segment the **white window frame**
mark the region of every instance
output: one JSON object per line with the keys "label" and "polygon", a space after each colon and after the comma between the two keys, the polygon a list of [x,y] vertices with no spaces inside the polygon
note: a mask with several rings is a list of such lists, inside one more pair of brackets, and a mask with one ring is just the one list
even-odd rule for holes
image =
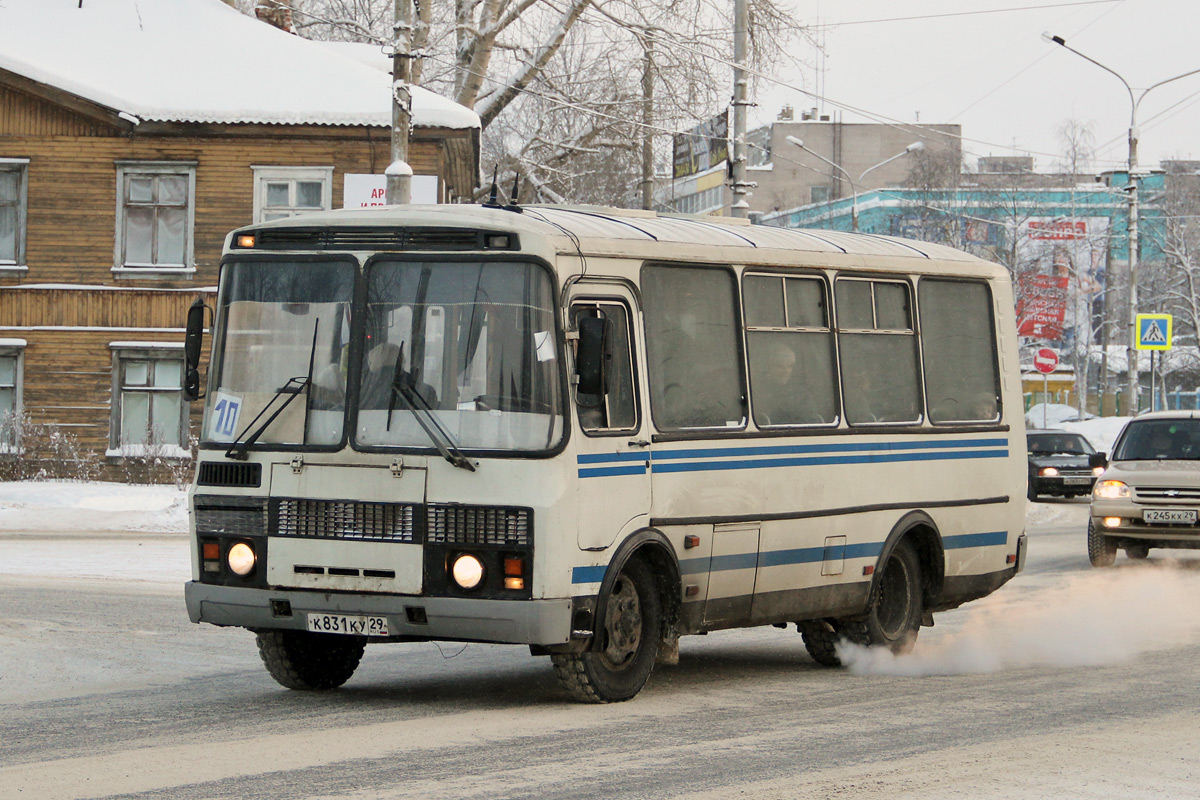
{"label": "white window frame", "polygon": [[[23,412],[24,354],[27,343],[22,339],[0,339],[0,358],[15,357],[14,383],[13,388],[14,395],[12,412],[14,416],[19,416]],[[6,441],[0,435],[0,456],[15,455],[20,453],[20,440]]]}
{"label": "white window frame", "polygon": [[[143,444],[121,444],[121,433],[123,397],[121,375],[121,367],[125,361],[178,361],[181,365],[181,378],[184,374],[184,352],[182,343],[162,342],[111,342],[109,346],[112,353],[112,366],[109,441],[109,446],[105,454],[109,458],[137,457],[147,455],[151,448]],[[188,435],[189,406],[182,396],[182,381],[178,390],[180,399],[179,434],[180,445],[162,445],[154,448],[154,454],[169,458],[189,458]],[[160,386],[157,390],[147,389],[148,393],[165,391]]]}
{"label": "white window frame", "polygon": [[0,158],[0,172],[15,172],[18,177],[16,204],[17,213],[16,224],[16,246],[14,259],[0,258],[0,274],[11,273],[24,273],[29,270],[25,263],[26,251],[28,200],[28,158]]}
{"label": "white window frame", "polygon": [[[332,189],[334,166],[318,166],[312,167],[252,165],[254,180],[253,223],[264,222],[263,215],[266,210],[267,183],[285,181],[293,184],[302,181],[322,181],[322,210],[330,210],[332,206]],[[305,211],[293,211],[291,217],[308,212]]]}
{"label": "white window frame", "polygon": [[[113,272],[120,276],[171,276],[195,273],[194,245],[196,161],[116,161],[117,174],[116,187],[116,228]],[[143,175],[169,175],[185,177],[187,181],[186,222],[184,253],[184,264],[130,264],[125,258],[126,203],[127,183],[130,177]]]}

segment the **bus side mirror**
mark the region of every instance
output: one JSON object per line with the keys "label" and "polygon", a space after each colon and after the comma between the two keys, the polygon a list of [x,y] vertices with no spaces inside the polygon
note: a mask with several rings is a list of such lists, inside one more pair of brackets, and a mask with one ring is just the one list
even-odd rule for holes
{"label": "bus side mirror", "polygon": [[1103,452],[1095,452],[1089,456],[1089,465],[1093,468],[1099,467],[1107,469],[1108,463],[1107,453]]}
{"label": "bus side mirror", "polygon": [[183,390],[184,397],[191,402],[203,396],[200,389],[201,380],[199,370],[203,341],[205,313],[206,307],[203,300],[198,298],[188,310],[184,345],[185,363]]}
{"label": "bus side mirror", "polygon": [[578,321],[579,340],[576,355],[576,370],[578,378],[578,391],[583,394],[596,395],[603,395],[606,389],[605,368],[606,345],[609,321],[602,317],[581,317]]}

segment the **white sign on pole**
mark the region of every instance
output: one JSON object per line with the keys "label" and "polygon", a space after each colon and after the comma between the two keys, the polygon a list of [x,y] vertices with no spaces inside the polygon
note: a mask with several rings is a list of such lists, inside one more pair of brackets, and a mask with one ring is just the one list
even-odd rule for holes
{"label": "white sign on pole", "polygon": [[[386,205],[386,176],[382,174],[346,174],[344,177],[343,208],[364,208]],[[413,204],[437,204],[439,195],[438,176],[420,175],[413,175],[411,181],[411,199]]]}

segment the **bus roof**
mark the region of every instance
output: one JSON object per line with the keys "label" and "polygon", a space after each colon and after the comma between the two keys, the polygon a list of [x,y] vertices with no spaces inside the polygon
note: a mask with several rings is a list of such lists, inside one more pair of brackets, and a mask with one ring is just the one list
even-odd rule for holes
{"label": "bus roof", "polygon": [[[558,251],[638,256],[648,243],[671,244],[680,258],[693,248],[724,248],[802,252],[847,256],[950,261],[995,266],[966,252],[936,244],[880,235],[827,230],[792,229],[758,225],[734,218],[661,213],[592,206],[534,205],[520,206],[520,212],[481,205],[405,205],[317,212],[246,227],[243,231],[276,229],[401,228],[461,228],[532,235],[550,240]],[[344,247],[338,249],[372,249],[368,247]],[[759,261],[746,253],[747,260]]]}

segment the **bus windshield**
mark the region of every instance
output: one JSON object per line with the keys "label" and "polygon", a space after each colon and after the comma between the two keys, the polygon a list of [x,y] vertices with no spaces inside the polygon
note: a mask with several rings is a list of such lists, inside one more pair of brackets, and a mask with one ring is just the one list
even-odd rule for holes
{"label": "bus windshield", "polygon": [[481,450],[536,451],[551,449],[563,435],[564,419],[561,405],[552,282],[546,271],[530,263],[461,261],[414,262],[378,259],[368,266],[365,338],[358,391],[359,405],[354,441],[357,447],[429,447],[440,439],[457,448]]}
{"label": "bus windshield", "polygon": [[[205,441],[235,443],[254,435],[250,427],[262,428],[255,440],[264,444],[313,445],[337,445],[342,439],[345,410],[345,382],[355,268],[353,261],[236,261],[224,265],[220,293],[223,338],[214,349],[216,386],[207,398]],[[266,422],[286,401],[286,407],[274,420]]]}

